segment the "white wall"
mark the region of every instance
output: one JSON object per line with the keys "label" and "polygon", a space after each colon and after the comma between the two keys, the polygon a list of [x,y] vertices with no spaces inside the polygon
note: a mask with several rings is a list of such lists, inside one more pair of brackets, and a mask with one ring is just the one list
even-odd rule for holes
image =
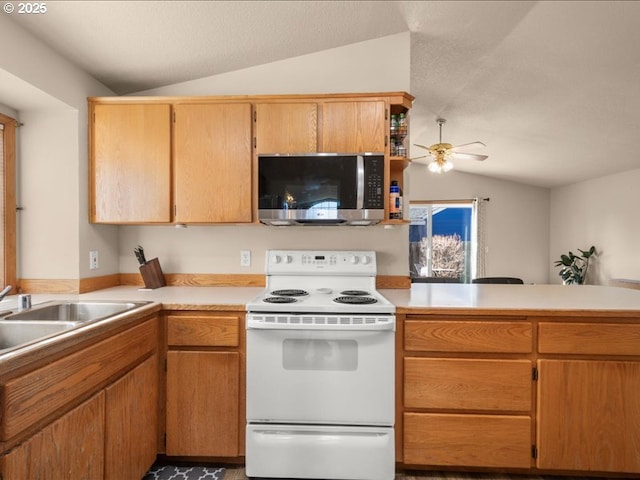
{"label": "white wall", "polygon": [[[117,251],[118,246],[117,227],[89,225],[87,212],[88,196],[87,96],[114,95],[111,91],[50,48],[4,16],[0,16],[0,43],[7,46],[0,57],[0,102],[16,113],[24,126],[17,131],[18,201],[26,208],[18,214],[18,277],[23,278],[37,278],[74,279],[117,272],[119,265]],[[94,249],[101,250],[101,270],[88,272],[88,251]]]}
{"label": "white wall", "polygon": [[[559,259],[560,255],[570,250],[576,253],[578,248],[585,250],[594,244],[599,253],[589,268],[587,283],[603,285],[608,285],[611,279],[627,279],[640,280],[640,223],[638,211],[640,204],[640,168],[630,171],[607,176],[551,190],[550,247],[551,260]],[[561,283],[557,268],[551,267],[549,275],[553,283]]]}
{"label": "white wall", "polygon": [[[197,226],[180,229],[169,226],[161,227],[127,227],[121,227],[120,243],[121,271],[132,273],[139,270],[132,251],[138,243],[144,246],[147,258],[158,257],[165,273],[264,273],[264,259],[266,249],[361,249],[378,251],[378,273],[385,275],[406,275],[408,270],[408,227],[404,226],[392,229],[386,229],[380,226],[368,227],[277,227],[255,226]],[[240,250],[251,250],[252,260],[250,267],[240,267]]]}
{"label": "white wall", "polygon": [[414,163],[409,168],[411,200],[451,200],[489,197],[490,201],[486,203],[486,245],[488,249],[486,256],[486,276],[510,276],[522,278],[527,283],[548,283],[549,261],[548,239],[549,235],[549,190],[508,181],[477,175],[469,174],[454,170],[442,175],[429,173],[425,165]]}
{"label": "white wall", "polygon": [[19,230],[18,269],[21,278],[57,278],[72,279],[78,276],[78,250],[79,246],[78,229],[78,143],[77,112],[71,109],[36,112],[22,112],[20,116],[24,125],[19,130],[20,146],[20,173],[17,186],[19,204],[24,208],[19,213]]}
{"label": "white wall", "polygon": [[18,118],[18,114],[17,110],[14,109],[7,106],[3,104],[0,104],[0,114],[2,114],[10,117],[16,119]]}
{"label": "white wall", "polygon": [[224,95],[322,93],[402,91],[410,91],[410,34],[407,32],[358,43],[227,73],[140,92],[133,95]]}
{"label": "white wall", "polygon": [[[271,248],[352,249],[372,249],[378,251],[379,273],[385,275],[408,275],[408,225],[385,230],[382,226],[359,228],[324,227],[280,228],[261,226],[224,227],[220,226],[190,227],[186,229],[151,226],[122,226],[120,230],[120,271],[125,272],[137,272],[137,267],[132,250],[138,244],[142,244],[149,258],[158,256],[164,271],[174,273],[262,273],[264,269],[264,251]],[[410,39],[409,32],[329,50],[220,75],[168,86],[139,93],[146,95],[206,95],[261,94],[408,91],[410,82]],[[240,252],[243,248],[252,250],[252,267],[239,267]]]}

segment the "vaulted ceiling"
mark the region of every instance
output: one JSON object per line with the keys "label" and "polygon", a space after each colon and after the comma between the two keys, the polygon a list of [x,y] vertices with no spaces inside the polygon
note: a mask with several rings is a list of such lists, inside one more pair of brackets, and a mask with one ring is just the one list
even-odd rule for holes
{"label": "vaulted ceiling", "polygon": [[[447,118],[442,139],[455,145],[480,140],[488,146],[481,153],[490,155],[486,162],[456,161],[456,169],[550,188],[640,167],[640,148],[636,146],[640,124],[640,2],[556,1],[182,1],[49,1],[46,15],[11,15],[11,19],[54,48],[117,93],[124,94],[223,73],[407,31],[411,32],[411,92],[416,98],[411,118],[411,142],[429,145],[439,140],[435,118]],[[420,150],[412,148],[411,156],[421,155]]]}

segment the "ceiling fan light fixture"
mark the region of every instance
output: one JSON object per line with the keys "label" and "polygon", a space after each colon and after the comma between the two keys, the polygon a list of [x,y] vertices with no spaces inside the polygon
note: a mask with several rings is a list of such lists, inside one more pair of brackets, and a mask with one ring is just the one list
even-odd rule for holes
{"label": "ceiling fan light fixture", "polygon": [[427,166],[430,172],[440,174],[445,173],[449,171],[453,168],[453,164],[450,161],[441,159],[437,159],[433,161]]}
{"label": "ceiling fan light fixture", "polygon": [[461,148],[475,146],[480,146],[485,147],[484,143],[478,141],[456,146],[452,146],[452,144],[442,142],[442,127],[447,121],[441,117],[436,120],[439,128],[439,143],[429,146],[418,144],[414,145],[429,152],[423,157],[418,157],[411,160],[416,160],[420,158],[429,157],[433,158],[432,162],[427,165],[430,172],[441,174],[450,171],[454,166],[450,159],[453,158],[461,158],[482,161],[489,157],[488,156],[469,153],[463,153],[458,150]]}

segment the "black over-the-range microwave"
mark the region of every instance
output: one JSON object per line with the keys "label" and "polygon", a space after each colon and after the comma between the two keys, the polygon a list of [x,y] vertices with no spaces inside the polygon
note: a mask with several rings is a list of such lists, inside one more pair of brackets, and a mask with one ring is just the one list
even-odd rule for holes
{"label": "black over-the-range microwave", "polygon": [[275,226],[298,225],[348,225],[361,226],[375,224],[384,219],[384,155],[380,153],[311,153],[309,154],[259,154],[258,159],[258,214],[260,222]]}

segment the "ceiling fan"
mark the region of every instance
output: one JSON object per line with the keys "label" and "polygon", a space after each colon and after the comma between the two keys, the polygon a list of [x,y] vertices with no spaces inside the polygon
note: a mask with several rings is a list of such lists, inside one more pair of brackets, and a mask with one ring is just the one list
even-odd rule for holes
{"label": "ceiling fan", "polygon": [[435,173],[442,173],[450,170],[454,167],[449,159],[467,159],[481,161],[485,160],[489,156],[462,152],[458,151],[463,148],[476,147],[485,147],[484,143],[478,141],[456,146],[452,146],[451,144],[442,142],[442,126],[447,122],[443,118],[439,118],[435,121],[438,124],[440,133],[439,142],[428,147],[423,145],[415,144],[414,145],[428,151],[427,155],[411,159],[414,160],[427,157],[432,157],[433,159],[428,166],[429,170]]}

